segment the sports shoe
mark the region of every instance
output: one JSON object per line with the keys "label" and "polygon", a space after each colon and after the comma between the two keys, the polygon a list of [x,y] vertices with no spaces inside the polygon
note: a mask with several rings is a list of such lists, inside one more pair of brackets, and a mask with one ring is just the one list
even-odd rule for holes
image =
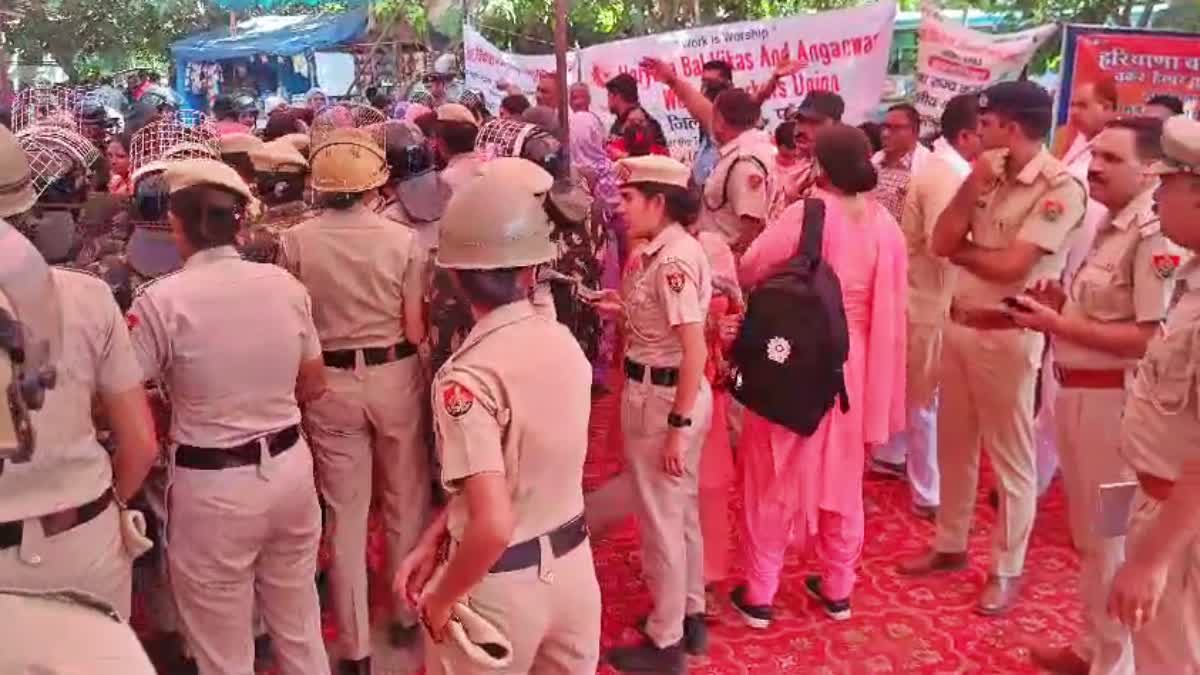
{"label": "sports shoe", "polygon": [[827,615],[834,620],[843,621],[851,618],[851,607],[849,598],[841,600],[831,600],[825,597],[821,590],[821,579],[814,575],[806,577],[805,588],[809,595],[821,603]]}
{"label": "sports shoe", "polygon": [[764,630],[770,627],[773,617],[773,608],[767,605],[751,605],[745,600],[746,586],[739,586],[731,593],[731,601],[735,609],[742,617],[747,625],[753,629]]}

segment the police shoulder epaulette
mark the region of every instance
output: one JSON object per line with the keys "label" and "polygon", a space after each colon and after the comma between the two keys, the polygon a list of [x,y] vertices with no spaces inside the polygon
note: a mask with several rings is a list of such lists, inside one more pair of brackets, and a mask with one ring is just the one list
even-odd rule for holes
{"label": "police shoulder epaulette", "polygon": [[1139,234],[1141,239],[1146,239],[1158,234],[1161,232],[1161,223],[1157,215],[1147,220],[1139,226]]}
{"label": "police shoulder epaulette", "polygon": [[182,269],[172,271],[146,281],[137,286],[137,287],[134,291],[134,298],[139,297],[156,284],[163,280],[176,275],[183,271]]}

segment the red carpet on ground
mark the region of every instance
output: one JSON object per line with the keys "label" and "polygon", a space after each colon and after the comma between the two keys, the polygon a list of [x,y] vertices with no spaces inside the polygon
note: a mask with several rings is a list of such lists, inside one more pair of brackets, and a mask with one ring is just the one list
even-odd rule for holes
{"label": "red carpet on ground", "polygon": [[[906,578],[895,572],[898,561],[923,549],[931,539],[934,525],[911,515],[908,487],[901,481],[866,481],[866,539],[858,584],[852,597],[853,618],[844,622],[831,621],[804,592],[803,579],[815,569],[803,551],[791,550],[776,606],[776,620],[767,632],[748,629],[727,601],[731,584],[723,585],[712,595],[709,654],[689,659],[690,672],[727,675],[792,673],[808,675],[1018,673],[1039,673],[1029,662],[1027,646],[1045,641],[1062,645],[1075,637],[1081,619],[1077,597],[1078,561],[1069,539],[1065,502],[1057,482],[1040,505],[1026,567],[1025,584],[1019,606],[1001,618],[987,618],[974,613],[975,602],[987,575],[986,560],[994,513],[984,498],[992,480],[984,476],[971,541],[972,564],[967,571],[928,578]],[[636,529],[631,525],[594,546],[604,603],[603,644],[605,649],[638,639],[633,626],[649,609],[649,599],[640,577],[640,556]],[[591,449],[586,478],[587,490],[619,471],[621,462],[609,449],[605,424],[616,401],[610,396],[594,405]],[[601,672],[612,673],[613,669],[602,665]]]}

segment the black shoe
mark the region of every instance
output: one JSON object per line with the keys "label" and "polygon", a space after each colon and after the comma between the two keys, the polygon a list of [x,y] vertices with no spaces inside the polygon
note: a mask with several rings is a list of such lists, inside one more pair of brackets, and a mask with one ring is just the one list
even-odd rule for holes
{"label": "black shoe", "polygon": [[773,619],[773,610],[770,606],[762,605],[756,606],[748,604],[744,598],[746,591],[746,586],[739,586],[731,593],[731,601],[734,607],[744,620],[747,625],[752,628],[761,630],[768,629]]}
{"label": "black shoe", "polygon": [[394,621],[390,623],[388,633],[390,646],[397,649],[402,649],[411,647],[416,644],[420,635],[420,627],[418,623],[408,627],[399,621]]}
{"label": "black shoe", "polygon": [[337,667],[337,675],[371,675],[371,660],[369,656],[365,658],[356,660],[339,660]]}
{"label": "black shoe", "polygon": [[642,673],[652,673],[668,675],[676,675],[684,673],[685,657],[681,642],[661,649],[651,642],[647,641],[639,645],[616,648],[607,653],[607,661],[612,667],[621,672]]}
{"label": "black shoe", "polygon": [[821,603],[827,615],[834,620],[841,621],[847,620],[851,618],[851,607],[849,598],[841,600],[831,600],[825,597],[821,590],[821,579],[817,576],[808,576],[805,581],[805,586],[809,595]]}
{"label": "black shoe", "polygon": [[[685,617],[683,624],[683,644],[685,652],[690,655],[703,655],[707,649],[708,639],[707,628],[704,614],[693,614]],[[636,628],[646,643],[650,643],[651,639],[646,630],[649,617],[643,617],[636,623]]]}
{"label": "black shoe", "polygon": [[270,635],[263,635],[256,638],[254,642],[254,666],[256,672],[263,672],[270,671],[274,666],[275,660]]}
{"label": "black shoe", "polygon": [[704,614],[693,614],[685,617],[683,625],[684,636],[683,641],[684,650],[689,655],[703,655],[707,651],[708,639],[707,629]]}

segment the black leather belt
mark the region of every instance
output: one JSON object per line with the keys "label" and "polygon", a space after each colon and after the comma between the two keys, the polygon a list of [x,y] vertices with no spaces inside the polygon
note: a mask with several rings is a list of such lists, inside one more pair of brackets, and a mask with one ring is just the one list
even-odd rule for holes
{"label": "black leather belt", "polygon": [[277,456],[294,446],[299,438],[299,425],[293,425],[278,432],[257,438],[241,445],[227,448],[210,448],[185,445],[179,445],[175,452],[175,465],[185,468],[200,470],[219,470],[259,464],[261,455],[259,441],[265,438],[268,444],[268,451],[271,456]]}
{"label": "black leather belt", "polygon": [[[540,537],[522,542],[509,547],[492,567],[489,573],[500,573],[520,570],[541,565],[541,548],[539,542]],[[588,539],[588,530],[584,518],[581,514],[565,524],[546,534],[555,558],[563,557]]]}
{"label": "black leather belt", "polygon": [[[49,514],[40,517],[44,536],[51,537],[62,533],[89,522],[105,511],[112,501],[113,495],[112,489],[108,488],[98,498],[80,506]],[[0,549],[12,548],[22,543],[24,521],[0,522]]]}
{"label": "black leather belt", "polygon": [[357,353],[361,351],[363,355],[363,361],[366,366],[375,366],[405,359],[417,353],[417,348],[409,342],[400,342],[393,346],[324,351],[322,354],[325,365],[329,367],[341,369],[351,369],[355,367]]}
{"label": "black leather belt", "polygon": [[627,377],[640,382],[644,380],[645,371],[648,367],[650,371],[650,381],[655,385],[667,387],[677,386],[679,378],[679,369],[672,367],[649,367],[626,358],[624,362],[624,370]]}

